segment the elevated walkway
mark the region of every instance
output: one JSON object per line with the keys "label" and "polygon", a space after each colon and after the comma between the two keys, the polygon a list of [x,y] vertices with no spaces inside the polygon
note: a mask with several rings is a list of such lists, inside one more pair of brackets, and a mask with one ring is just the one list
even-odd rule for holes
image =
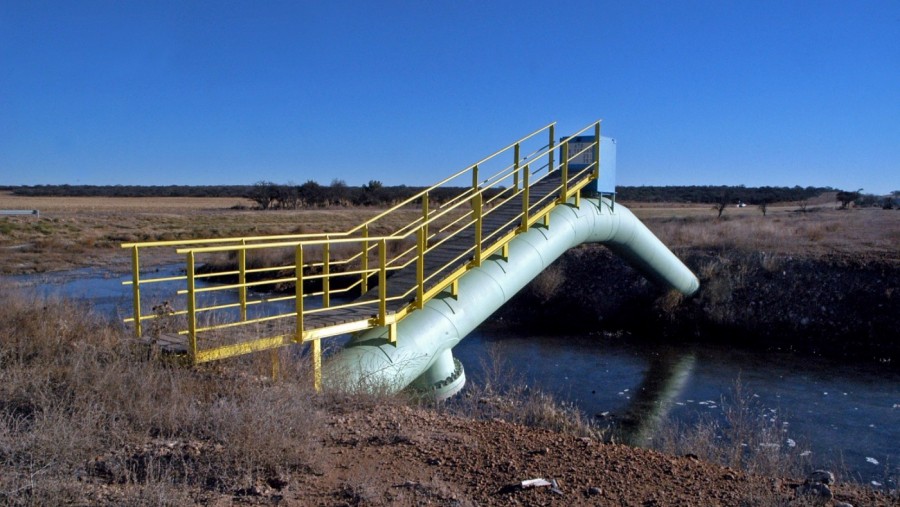
{"label": "elevated walkway", "polygon": [[[582,190],[600,177],[601,161],[600,122],[596,122],[557,143],[554,123],[536,131],[433,186],[427,188],[346,232],[124,244],[132,252],[133,317],[126,320],[134,324],[137,335],[168,344],[179,343],[192,362],[199,363],[300,343],[310,343],[316,387],[322,385],[321,339],[355,332],[354,344],[377,340],[397,351],[406,350],[398,340],[417,341],[407,335],[428,332],[407,322],[399,332],[398,325],[433,301],[459,298],[461,280],[487,262],[510,261],[512,241],[530,231],[552,231],[559,208],[578,210],[582,207]],[[424,350],[415,350],[417,366],[388,381],[400,389],[421,376],[427,385],[452,393],[465,381],[461,366],[454,362],[447,346],[426,345]],[[688,293],[696,290],[696,278],[689,272],[688,283],[672,282],[687,270],[657,239],[653,246],[631,257],[651,276]],[[185,257],[185,276],[158,278],[146,276],[139,265],[143,250],[151,248],[174,248]],[[333,362],[343,369],[362,369],[359,375],[341,373],[341,378],[387,378],[374,372],[394,370],[399,362],[391,359],[392,366],[366,366],[370,359],[349,351]],[[174,288],[164,306],[157,290],[154,302],[142,303],[142,293],[150,285]],[[519,269],[530,274],[523,280],[517,276],[515,284],[522,285],[545,266],[533,262]],[[593,200],[588,205],[613,217],[614,202]],[[653,235],[634,219],[638,238]],[[577,227],[597,228],[593,221]],[[601,241],[590,233],[583,240]],[[259,291],[278,286],[279,292]],[[382,350],[373,353],[384,356],[393,355]],[[490,303],[499,306],[505,298]]]}

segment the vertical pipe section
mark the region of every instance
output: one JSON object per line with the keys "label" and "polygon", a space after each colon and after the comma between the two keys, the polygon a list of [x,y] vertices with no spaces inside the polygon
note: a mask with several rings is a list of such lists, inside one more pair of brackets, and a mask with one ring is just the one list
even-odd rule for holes
{"label": "vertical pipe section", "polygon": [[280,373],[280,360],[279,349],[270,349],[271,369],[271,377],[273,381],[278,380]]}
{"label": "vertical pipe section", "polygon": [[478,268],[482,263],[482,243],[483,237],[482,233],[483,229],[483,196],[481,192],[477,192],[473,198],[473,212],[475,216],[475,237],[473,265]]}
{"label": "vertical pipe section", "polygon": [[430,213],[429,192],[424,192],[426,193],[422,196],[423,224],[424,232],[426,243],[429,236],[429,217]]}
{"label": "vertical pipe section", "polygon": [[522,219],[519,230],[523,232],[527,231],[529,224],[530,196],[530,164],[526,163],[524,167],[523,176],[523,186],[522,209]]}
{"label": "vertical pipe section", "polygon": [[426,240],[426,226],[424,225],[417,230],[417,246],[416,281],[417,286],[416,290],[417,294],[415,304],[417,309],[422,309],[424,305],[424,271]]}
{"label": "vertical pipe section", "polygon": [[368,279],[369,275],[368,271],[369,267],[369,243],[368,238],[369,234],[368,229],[368,224],[364,224],[362,232],[363,236],[362,246],[361,269],[362,273],[361,286],[361,294],[364,294],[368,292]]}
{"label": "vertical pipe section", "polygon": [[303,265],[304,261],[303,248],[303,244],[297,244],[295,251],[295,306],[296,320],[294,341],[297,343],[302,343],[303,339],[304,322],[303,279]]}
{"label": "vertical pipe section", "polygon": [[188,328],[189,352],[192,363],[196,364],[197,360],[197,325],[196,302],[195,263],[194,251],[189,251],[186,255],[187,277],[187,308]]}
{"label": "vertical pipe section", "polygon": [[568,177],[569,155],[569,144],[568,140],[562,141],[561,152],[561,188],[558,203],[562,204],[566,202],[568,198]]}
{"label": "vertical pipe section", "polygon": [[554,164],[555,137],[555,125],[551,124],[549,128],[548,158],[548,167],[547,169],[548,173],[553,171],[555,169]]}
{"label": "vertical pipe section", "polygon": [[387,298],[386,275],[387,253],[386,240],[383,238],[379,240],[379,281],[378,286],[379,308],[378,318],[380,326],[385,326],[387,323],[387,306],[386,302]]}
{"label": "vertical pipe section", "polygon": [[520,143],[517,142],[514,147],[514,155],[513,178],[513,188],[514,192],[517,192],[519,188],[519,176],[520,154]]}
{"label": "vertical pipe section", "polygon": [[593,148],[594,172],[593,177],[594,181],[598,179],[600,175],[600,145],[601,141],[600,128],[600,121],[596,121],[594,128],[594,140],[595,140]]}
{"label": "vertical pipe section", "polygon": [[241,247],[238,251],[239,275],[239,296],[241,320],[246,322],[247,318],[247,297],[246,274],[247,251],[245,247],[246,245],[246,239],[241,239]]}
{"label": "vertical pipe section", "polygon": [[325,237],[326,242],[322,245],[323,251],[323,262],[322,281],[323,293],[322,298],[323,308],[328,308],[330,305],[330,243],[328,240],[328,234]]}
{"label": "vertical pipe section", "polygon": [[322,386],[322,372],[321,349],[321,339],[316,339],[311,341],[311,355],[313,375],[313,381],[315,392],[321,392]]}
{"label": "vertical pipe section", "polygon": [[136,245],[132,247],[132,280],[133,306],[135,329],[136,336],[141,338],[142,334],[140,288],[139,247]]}

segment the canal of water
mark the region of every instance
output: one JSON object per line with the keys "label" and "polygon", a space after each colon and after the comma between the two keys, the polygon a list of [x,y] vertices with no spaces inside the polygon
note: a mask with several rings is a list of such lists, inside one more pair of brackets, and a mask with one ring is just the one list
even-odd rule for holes
{"label": "canal of water", "polygon": [[[552,394],[558,399],[571,402],[590,416],[612,421],[628,415],[662,420],[689,427],[699,421],[724,420],[725,410],[735,406],[734,393],[737,385],[753,414],[781,434],[767,444],[787,447],[813,465],[851,473],[856,480],[878,487],[897,488],[894,482],[900,474],[900,369],[897,364],[849,363],[797,354],[737,350],[729,347],[725,336],[721,347],[646,345],[647,341],[605,336],[533,336],[511,335],[488,329],[478,329],[455,348],[453,353],[463,362],[470,382],[479,382],[485,375],[484,367],[498,358],[513,369],[508,378],[519,378]],[[4,277],[8,281],[41,294],[88,300],[98,314],[120,319],[131,314],[131,287],[122,285],[127,276],[110,274],[98,269],[82,269],[59,274]],[[145,301],[163,297],[141,289]],[[154,277],[174,274],[176,268],[164,268]]]}

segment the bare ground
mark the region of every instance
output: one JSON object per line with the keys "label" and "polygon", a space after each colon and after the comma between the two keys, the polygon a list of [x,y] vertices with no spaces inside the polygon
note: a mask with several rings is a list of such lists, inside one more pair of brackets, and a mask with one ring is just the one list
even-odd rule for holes
{"label": "bare ground", "polygon": [[[524,426],[499,420],[481,421],[454,416],[438,411],[386,404],[331,414],[326,420],[314,463],[309,471],[258,477],[222,493],[190,487],[179,500],[209,505],[301,505],[308,506],[403,505],[443,505],[447,506],[500,505],[746,506],[806,505],[796,491],[801,482],[749,475],[726,467],[705,463],[690,456],[677,457]],[[156,440],[138,449],[123,449],[97,458],[92,467],[101,470],[125,456],[151,461],[153,455],[208,452],[197,442]],[[88,476],[83,479],[84,503],[115,504],[134,499],[135,488],[105,483],[96,476]],[[855,485],[838,483],[831,506],[842,500],[857,506],[895,505],[892,498]],[[555,481],[558,487],[521,488],[522,481],[537,478]]]}

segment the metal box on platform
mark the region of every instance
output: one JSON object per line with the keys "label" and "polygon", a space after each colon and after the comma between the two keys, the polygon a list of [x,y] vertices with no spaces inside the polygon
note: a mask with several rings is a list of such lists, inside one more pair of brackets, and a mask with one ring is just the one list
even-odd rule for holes
{"label": "metal box on platform", "polygon": [[[589,192],[605,195],[614,196],[616,192],[616,143],[615,139],[601,136],[600,151],[600,178],[584,188]],[[587,149],[594,141],[594,136],[577,136],[568,139],[569,143],[568,153],[572,154],[583,153],[571,159],[569,165],[570,171],[583,169],[594,162],[593,157],[593,150]],[[562,154],[560,149],[560,161],[562,158]],[[563,137],[561,142],[568,138]]]}

